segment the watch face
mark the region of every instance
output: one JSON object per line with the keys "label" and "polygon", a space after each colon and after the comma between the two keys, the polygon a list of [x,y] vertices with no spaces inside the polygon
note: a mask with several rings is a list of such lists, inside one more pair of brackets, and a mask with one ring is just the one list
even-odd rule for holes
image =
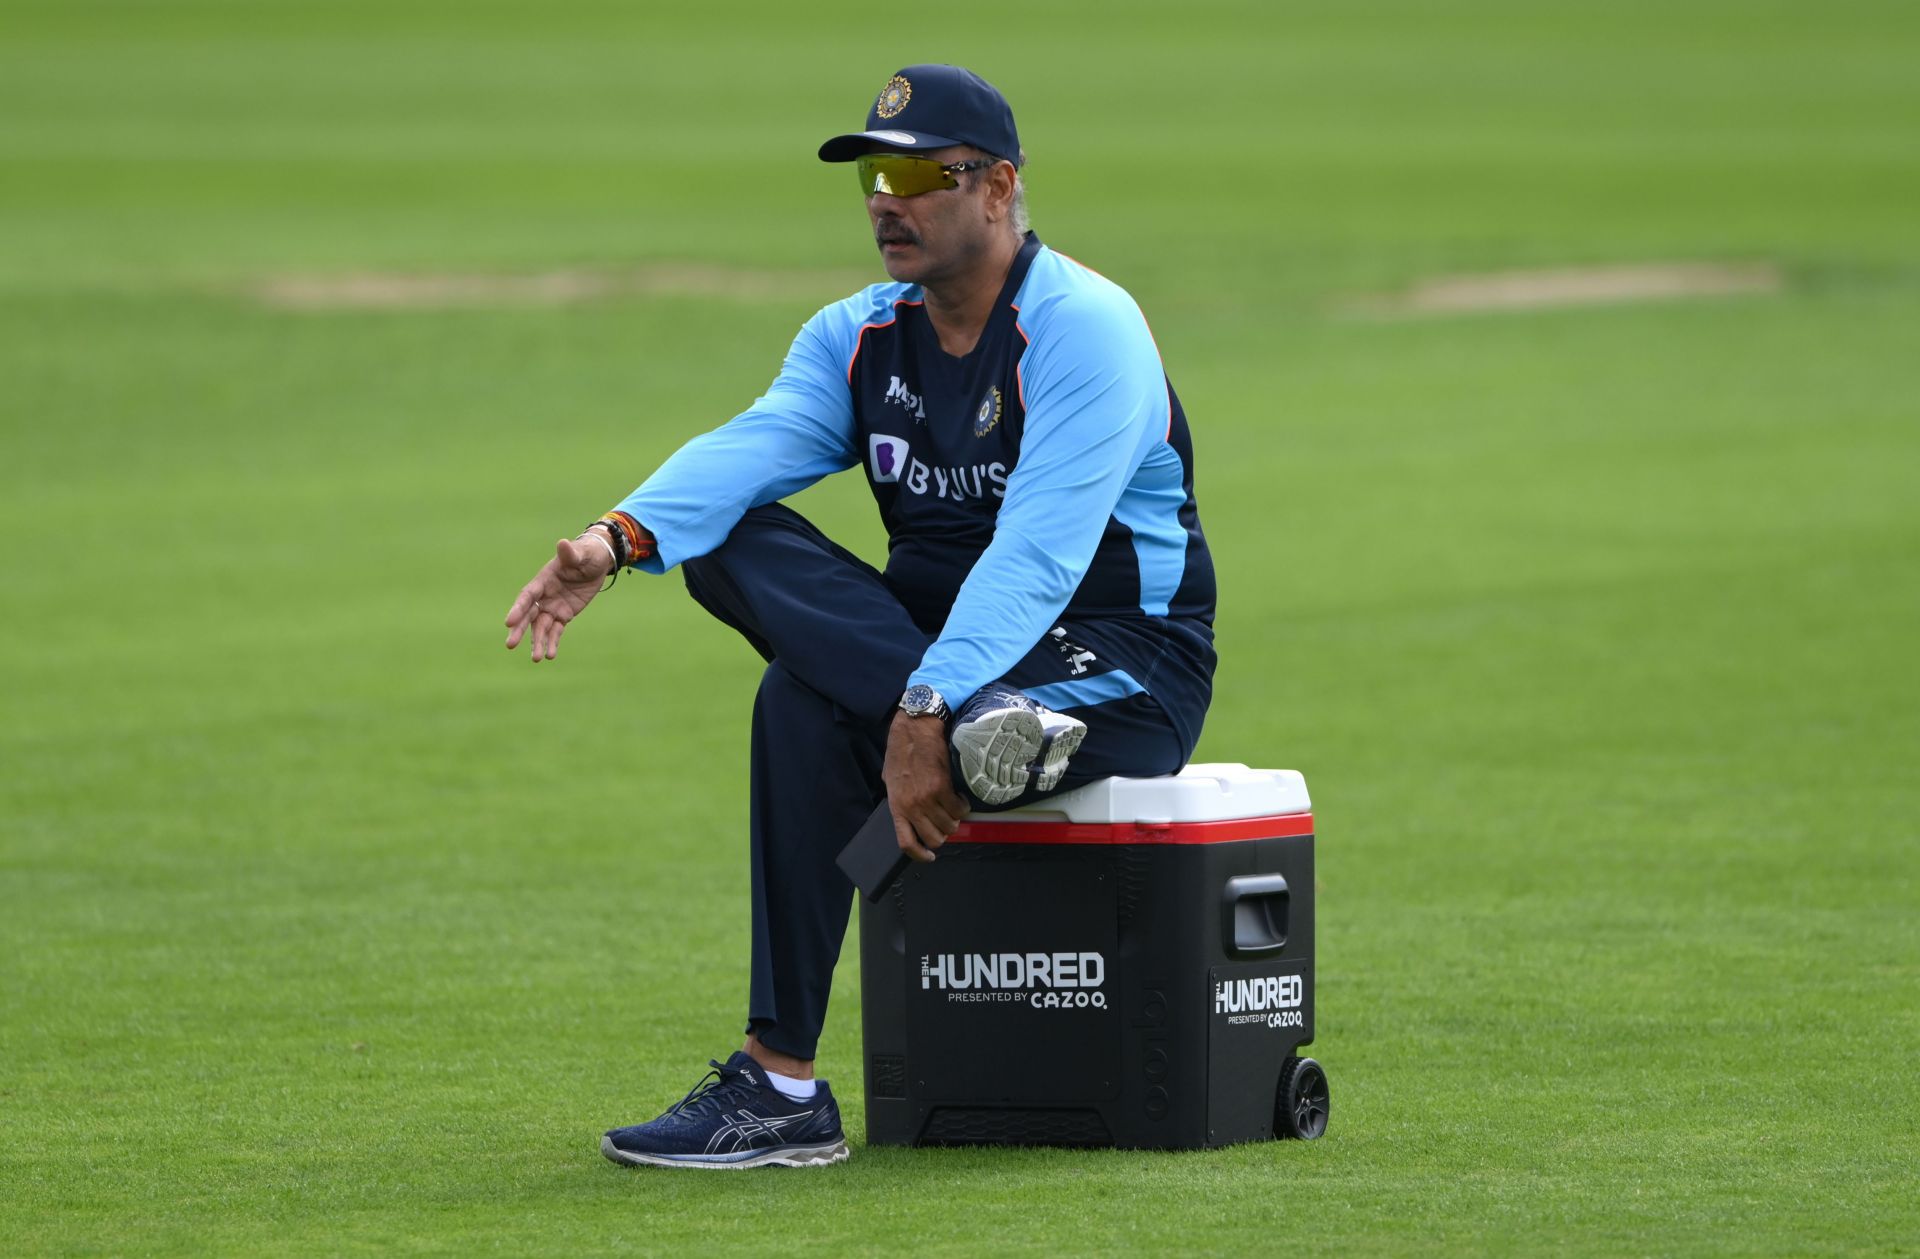
{"label": "watch face", "polygon": [[910,687],[905,693],[900,706],[910,714],[923,714],[932,709],[938,700],[930,685],[921,684]]}

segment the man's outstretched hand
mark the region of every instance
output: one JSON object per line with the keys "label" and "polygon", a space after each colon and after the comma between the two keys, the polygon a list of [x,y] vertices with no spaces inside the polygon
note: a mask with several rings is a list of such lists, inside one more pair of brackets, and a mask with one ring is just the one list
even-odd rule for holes
{"label": "man's outstretched hand", "polygon": [[953,789],[945,724],[938,718],[897,713],[890,729],[882,773],[900,849],[917,862],[933,862],[933,850],[945,842],[971,810]]}
{"label": "man's outstretched hand", "polygon": [[559,539],[554,555],[519,592],[504,621],[509,630],[505,645],[512,650],[531,632],[531,660],[553,659],[565,627],[589,604],[613,567],[613,559],[607,547],[590,537],[580,540]]}

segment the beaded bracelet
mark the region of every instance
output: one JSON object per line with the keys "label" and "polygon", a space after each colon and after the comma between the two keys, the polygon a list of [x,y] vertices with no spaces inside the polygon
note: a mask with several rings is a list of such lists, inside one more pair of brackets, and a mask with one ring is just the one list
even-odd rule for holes
{"label": "beaded bracelet", "polygon": [[624,567],[631,559],[627,537],[617,524],[604,518],[591,523],[583,532],[600,538],[608,548],[613,558],[615,572]]}
{"label": "beaded bracelet", "polygon": [[657,542],[653,535],[628,514],[616,509],[605,514],[598,523],[607,523],[611,531],[617,533],[625,544],[624,565],[653,557],[657,550]]}

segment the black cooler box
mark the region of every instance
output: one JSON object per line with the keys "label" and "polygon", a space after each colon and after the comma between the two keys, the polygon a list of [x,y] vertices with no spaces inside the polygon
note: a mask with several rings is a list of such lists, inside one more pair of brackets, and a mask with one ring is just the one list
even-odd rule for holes
{"label": "black cooler box", "polygon": [[876,904],[863,901],[860,926],[868,1141],[875,1144],[1027,1144],[1191,1148],[1324,1132],[1329,1107],[1325,1074],[1297,1051],[1313,1039],[1314,867],[1311,804],[1299,773],[1212,763],[1161,779],[1104,779],[1022,810],[972,817],[940,851],[935,864],[911,866]]}

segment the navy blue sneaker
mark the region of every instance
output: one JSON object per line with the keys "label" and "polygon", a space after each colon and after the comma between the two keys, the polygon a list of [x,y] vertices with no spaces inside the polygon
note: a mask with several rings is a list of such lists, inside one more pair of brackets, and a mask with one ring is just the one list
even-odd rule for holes
{"label": "navy blue sneaker", "polygon": [[837,1105],[825,1080],[816,1081],[816,1095],[802,1102],[788,1098],[770,1083],[762,1066],[742,1050],[723,1063],[709,1062],[713,1070],[683,1099],[651,1122],[607,1131],[600,1146],[604,1156],[618,1163],[714,1169],[735,1169],[775,1165],[801,1167],[838,1163],[850,1157]]}
{"label": "navy blue sneaker", "polygon": [[1059,784],[1073,753],[1077,751],[1088,730],[1084,723],[1047,708],[1017,689],[991,685],[976,694],[960,709],[950,740],[962,781],[977,800],[990,806],[1012,802],[1031,788],[1047,792]]}

